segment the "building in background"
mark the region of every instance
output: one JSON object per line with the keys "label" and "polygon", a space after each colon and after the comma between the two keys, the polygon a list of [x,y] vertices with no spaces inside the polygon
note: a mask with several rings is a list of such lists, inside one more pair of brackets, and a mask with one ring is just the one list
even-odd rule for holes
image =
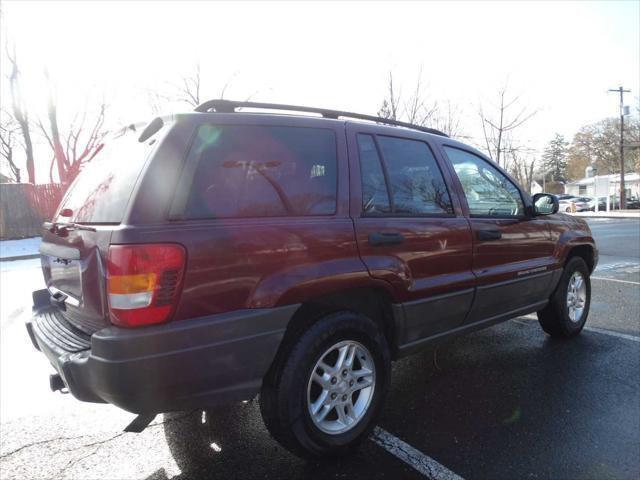
{"label": "building in background", "polygon": [[[588,176],[576,181],[570,182],[565,185],[565,193],[577,196],[596,197],[604,197],[608,195],[618,197],[620,188],[620,174],[610,174],[612,175]],[[625,189],[627,198],[636,198],[640,197],[640,174],[634,172],[625,174]]]}
{"label": "building in background", "polygon": [[530,189],[531,195],[534,195],[538,193],[543,193],[544,189],[542,185],[535,180],[534,179],[531,183],[531,187]]}

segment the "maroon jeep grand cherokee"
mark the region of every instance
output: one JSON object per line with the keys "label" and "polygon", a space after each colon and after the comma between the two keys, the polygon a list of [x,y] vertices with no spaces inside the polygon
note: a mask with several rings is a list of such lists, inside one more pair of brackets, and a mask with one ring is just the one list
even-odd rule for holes
{"label": "maroon jeep grand cherokee", "polygon": [[[154,119],[144,130],[133,125],[121,130],[87,166],[68,191],[52,223],[45,224],[41,252],[47,289],[34,292],[34,316],[26,325],[34,345],[47,356],[58,373],[50,378],[53,390],[67,388],[78,400],[111,403],[139,415],[129,430],[142,430],[156,413],[207,408],[253,398],[259,393],[261,410],[268,429],[279,442],[298,455],[316,457],[347,452],[371,431],[390,383],[390,362],[428,344],[536,311],[542,328],[553,337],[571,337],[582,331],[590,306],[590,275],[597,262],[597,249],[586,222],[560,213],[554,196],[539,194],[532,198],[507,174],[479,152],[434,130],[364,115],[308,108],[216,100],[204,103],[195,112]],[[235,112],[237,107],[314,113],[320,116]]]}

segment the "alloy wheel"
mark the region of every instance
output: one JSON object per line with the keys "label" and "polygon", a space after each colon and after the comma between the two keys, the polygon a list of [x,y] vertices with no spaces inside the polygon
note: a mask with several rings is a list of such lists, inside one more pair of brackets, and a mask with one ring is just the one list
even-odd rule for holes
{"label": "alloy wheel", "polygon": [[569,318],[572,322],[577,323],[581,321],[587,298],[587,288],[582,273],[575,271],[572,275],[569,281],[567,291],[567,297],[566,301]]}
{"label": "alloy wheel", "polygon": [[310,416],[315,426],[324,433],[334,435],[343,433],[355,427],[365,415],[370,405],[374,393],[376,376],[375,365],[372,355],[366,347],[359,342],[347,340],[335,344],[322,354],[311,372],[307,390],[307,405]]}

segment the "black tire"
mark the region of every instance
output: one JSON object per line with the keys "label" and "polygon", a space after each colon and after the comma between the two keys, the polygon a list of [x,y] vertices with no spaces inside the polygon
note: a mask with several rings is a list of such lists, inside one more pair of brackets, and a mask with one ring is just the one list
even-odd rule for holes
{"label": "black tire", "polygon": [[[288,450],[298,456],[309,459],[346,455],[369,435],[384,403],[390,380],[390,355],[386,339],[375,323],[367,317],[350,312],[337,312],[321,318],[302,334],[288,340],[264,381],[260,397],[261,413],[266,426],[272,436]],[[368,349],[375,365],[375,384],[370,402],[362,417],[350,430],[336,434],[323,433],[314,423],[307,407],[307,387],[312,372],[323,353],[341,341],[356,341]]]}
{"label": "black tire", "polygon": [[[590,306],[591,292],[590,278],[589,270],[584,260],[580,257],[572,257],[565,265],[561,278],[547,306],[542,310],[537,313],[539,322],[543,330],[552,337],[561,338],[570,338],[580,333],[585,325],[588,315]],[[567,304],[567,294],[570,280],[575,272],[579,272],[584,280],[586,288],[586,301],[581,315],[577,321],[572,321],[569,315],[569,310]]]}

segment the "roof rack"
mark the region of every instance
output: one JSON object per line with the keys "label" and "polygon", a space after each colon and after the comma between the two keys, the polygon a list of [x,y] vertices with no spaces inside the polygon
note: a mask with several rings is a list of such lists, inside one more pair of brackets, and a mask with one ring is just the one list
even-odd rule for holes
{"label": "roof rack", "polygon": [[356,113],[309,107],[279,104],[265,103],[243,101],[233,101],[221,99],[216,99],[203,102],[195,108],[195,112],[204,112],[214,111],[218,113],[235,113],[235,108],[249,108],[262,109],[306,112],[319,114],[325,118],[337,119],[341,117],[365,120],[374,122],[403,127],[437,135],[448,137],[446,134],[438,130],[409,123],[380,117]]}

